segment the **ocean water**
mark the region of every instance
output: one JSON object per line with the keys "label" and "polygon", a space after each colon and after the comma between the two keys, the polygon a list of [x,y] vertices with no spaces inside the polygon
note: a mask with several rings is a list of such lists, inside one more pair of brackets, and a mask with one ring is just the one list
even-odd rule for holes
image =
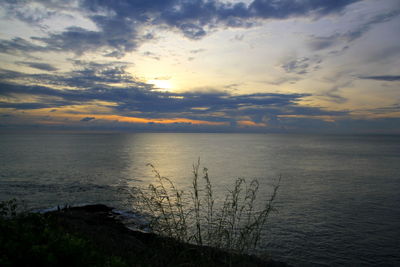
{"label": "ocean water", "polygon": [[277,212],[272,214],[262,241],[262,250],[275,259],[299,266],[400,266],[400,136],[367,135],[363,136],[336,135],[220,134],[199,134],[151,133],[129,134],[59,134],[0,134],[0,201],[15,198],[25,201],[30,208],[41,209],[57,206],[96,203],[104,203],[126,211],[131,209],[126,189],[154,181],[154,175],[146,164],[151,162],[162,175],[169,177],[182,189],[190,187],[193,164],[200,158],[201,166],[207,167],[217,196],[223,198],[225,190],[239,177],[249,179],[256,178],[260,183],[260,200],[268,198],[280,176],[281,180],[276,202]]}

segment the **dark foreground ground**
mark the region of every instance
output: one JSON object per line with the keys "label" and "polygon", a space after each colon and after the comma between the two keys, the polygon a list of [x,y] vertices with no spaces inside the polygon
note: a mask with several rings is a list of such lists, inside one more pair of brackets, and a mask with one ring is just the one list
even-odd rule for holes
{"label": "dark foreground ground", "polygon": [[44,214],[27,214],[8,218],[2,217],[0,221],[0,266],[288,266],[283,263],[270,260],[262,260],[254,256],[233,254],[207,247],[202,247],[178,242],[172,239],[138,231],[133,231],[125,227],[116,217],[111,208],[103,205],[87,205],[89,206],[68,208]]}

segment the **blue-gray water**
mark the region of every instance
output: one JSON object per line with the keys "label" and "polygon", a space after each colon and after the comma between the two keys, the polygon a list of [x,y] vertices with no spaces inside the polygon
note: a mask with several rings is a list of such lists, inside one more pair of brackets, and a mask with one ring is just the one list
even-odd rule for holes
{"label": "blue-gray water", "polygon": [[297,266],[325,265],[330,266],[400,266],[400,136],[339,136],[255,134],[142,134],[0,134],[0,201],[12,198],[24,199],[31,208],[47,208],[65,204],[104,203],[127,211],[130,207],[124,188],[153,181],[153,175],[145,163],[153,163],[162,174],[169,177],[183,188],[190,186],[192,164],[200,157],[203,166],[207,166],[218,196],[222,197],[222,191],[238,177],[257,178],[261,184],[261,198],[266,198],[281,174],[282,178],[277,200],[278,212],[271,217],[267,234],[263,240],[263,248],[275,259],[282,260]]}

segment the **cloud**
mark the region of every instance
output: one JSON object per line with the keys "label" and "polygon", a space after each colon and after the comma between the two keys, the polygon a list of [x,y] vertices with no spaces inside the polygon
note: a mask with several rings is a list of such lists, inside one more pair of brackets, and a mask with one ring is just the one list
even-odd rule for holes
{"label": "cloud", "polygon": [[202,27],[193,23],[184,23],[178,26],[178,27],[182,32],[185,36],[191,39],[200,39],[206,35],[207,33]]}
{"label": "cloud", "polygon": [[158,61],[160,60],[160,56],[159,56],[152,52],[148,51],[147,51],[143,53],[143,55],[156,60]]}
{"label": "cloud", "polygon": [[28,66],[32,68],[34,68],[47,71],[55,71],[59,69],[55,67],[50,64],[46,63],[34,62],[17,62],[17,64],[20,64]]}
{"label": "cloud", "polygon": [[53,33],[46,37],[36,37],[32,39],[43,42],[46,46],[46,49],[50,51],[60,51],[73,52],[78,55],[80,55],[88,51],[95,51],[102,49],[105,56],[120,57],[126,53],[132,51],[137,47],[136,32],[134,27],[128,21],[123,19],[104,16],[93,16],[91,18],[101,30],[99,31],[88,30],[80,27],[69,27],[64,32],[58,33]]}
{"label": "cloud", "polygon": [[342,95],[342,89],[349,88],[352,84],[352,80],[344,79],[344,76],[346,76],[349,74],[345,72],[347,71],[340,71],[342,72],[332,73],[330,77],[325,77],[325,79],[328,83],[332,84],[327,90],[320,95],[321,96],[326,100],[336,103],[340,104],[344,103],[348,101],[348,99]]}
{"label": "cloud", "polygon": [[340,11],[348,5],[359,1],[346,0],[328,1],[319,0],[303,1],[277,1],[259,0],[255,0],[250,4],[249,9],[250,13],[258,17],[265,18],[274,18],[285,19],[290,17],[299,16],[305,16],[309,15],[320,16],[335,13]]}
{"label": "cloud", "polygon": [[[148,86],[144,84],[136,81],[130,74],[126,72],[127,64],[123,62],[114,62],[100,63],[89,61],[74,60],[73,63],[76,67],[76,70],[66,73],[61,76],[54,77],[55,82],[60,83],[71,86],[82,87],[92,87],[100,84],[121,83],[126,83],[135,84],[138,86]],[[46,79],[49,77],[43,77]]]}
{"label": "cloud", "polygon": [[388,82],[395,81],[400,81],[400,75],[379,75],[377,76],[361,76],[358,78],[363,79],[377,80],[382,81],[390,81]]}
{"label": "cloud", "polygon": [[6,17],[15,17],[24,22],[31,24],[37,24],[45,19],[49,18],[55,14],[55,12],[46,8],[45,6],[37,5],[31,2],[25,1],[9,1],[7,0],[2,2],[3,8],[7,10]]}
{"label": "cloud", "polygon": [[16,103],[0,101],[0,107],[3,108],[12,108],[18,110],[24,110],[39,109],[52,107],[58,105],[55,103],[37,103],[33,102],[33,103],[28,102],[22,103]]}
{"label": "cloud", "polygon": [[[8,71],[8,78],[0,82],[0,95],[6,99],[12,98],[17,103],[5,102],[0,103],[0,107],[18,109],[41,109],[46,108],[53,110],[58,107],[57,114],[61,112],[63,107],[69,107],[70,112],[77,108],[82,107],[96,103],[98,114],[103,114],[103,107],[107,108],[108,112],[122,116],[131,116],[149,119],[154,118],[162,118],[166,119],[183,118],[190,120],[194,120],[214,122],[228,122],[246,120],[256,123],[263,123],[280,115],[325,115],[340,116],[346,113],[326,111],[316,107],[300,107],[297,102],[309,94],[289,94],[263,93],[239,95],[233,95],[223,91],[174,93],[170,92],[161,92],[154,89],[152,85],[137,81],[126,73],[124,67],[112,68],[107,64],[98,64],[91,62],[83,62],[77,61],[77,65],[83,68],[74,72],[61,73],[57,75],[48,75],[28,74]],[[76,89],[56,89],[51,86],[55,85],[66,85],[72,86]],[[106,83],[119,81],[118,85],[111,86]],[[30,81],[30,84],[20,84],[24,80]],[[37,99],[34,103],[24,99]],[[96,109],[91,111],[93,115],[97,114]],[[45,84],[40,86],[36,84]]]}
{"label": "cloud", "polygon": [[[91,30],[76,26],[68,28],[61,32],[51,33],[44,37],[30,37],[35,41],[44,44],[40,46],[28,40],[18,38],[11,40],[0,40],[0,52],[7,53],[49,51],[55,51],[72,52],[78,55],[92,51],[100,51],[106,56],[119,58],[130,52],[134,51],[140,44],[154,38],[153,34],[146,33],[146,28],[163,27],[178,31],[189,39],[200,39],[219,27],[251,27],[256,20],[277,19],[286,19],[292,17],[318,17],[339,12],[349,5],[360,0],[341,0],[335,1],[313,0],[290,0],[278,1],[254,0],[249,4],[241,3],[226,3],[214,0],[195,0],[191,1],[169,0],[163,0],[133,1],[129,0],[109,1],[94,1],[88,0],[72,1],[62,4],[46,1],[39,0],[23,4],[26,2],[8,2],[6,9],[13,10],[15,17],[25,22],[34,21],[38,23],[44,18],[57,15],[69,9],[79,12],[84,16],[89,19],[97,26],[98,30]],[[27,11],[34,2],[40,7],[40,15],[36,18],[32,17],[35,13],[31,11]]]}
{"label": "cloud", "polygon": [[29,74],[8,70],[0,69],[0,81],[14,80],[18,80],[23,83],[42,84],[50,86],[50,87],[55,85],[59,86],[85,88],[98,86],[116,83],[128,83],[132,86],[151,88],[153,86],[135,80],[130,74],[126,72],[127,64],[123,62],[116,62],[98,63],[89,61],[73,60],[72,62],[75,67],[75,71],[53,74]]}
{"label": "cloud", "polygon": [[206,51],[206,49],[193,49],[195,50],[190,50],[190,53],[195,54],[201,53]]}
{"label": "cloud", "polygon": [[368,56],[367,60],[369,61],[367,62],[372,62],[376,63],[379,62],[384,62],[386,65],[388,61],[395,59],[400,55],[400,46],[398,45],[394,45],[392,46],[386,47],[385,49],[381,49],[374,51],[369,55]]}
{"label": "cloud", "polygon": [[399,112],[400,112],[400,103],[396,103],[398,104],[389,105],[391,106],[386,106],[378,108],[373,109],[361,110],[362,111],[367,111],[367,112],[379,115],[381,114],[384,115],[388,113]]}
{"label": "cloud", "polygon": [[392,10],[392,11],[374,16],[365,23],[358,26],[351,30],[344,33],[336,33],[329,36],[311,36],[308,42],[309,47],[314,51],[322,50],[328,48],[332,47],[336,45],[344,43],[347,44],[352,42],[362,37],[366,33],[371,30],[374,25],[384,23],[389,21],[396,17],[400,14],[400,10]]}
{"label": "cloud", "polygon": [[[243,27],[250,26],[249,20],[256,19],[285,19],[291,17],[320,16],[338,12],[344,9],[348,5],[359,1],[357,0],[347,0],[331,1],[315,0],[299,1],[293,0],[277,1],[255,0],[248,4],[242,2],[236,3],[225,3],[213,0],[209,1],[200,0],[188,1],[167,0],[163,1],[158,0],[148,1],[126,1],[107,1],[97,2],[95,6],[92,1],[83,1],[82,6],[91,10],[98,10],[104,8],[110,10],[123,17],[139,17],[142,22],[144,19],[159,23],[163,23],[167,25],[181,30],[183,34],[190,38],[196,39],[206,34],[206,28],[211,28],[221,24],[232,27]],[[144,18],[140,14],[145,14],[148,16]]]}
{"label": "cloud", "polygon": [[323,61],[322,60],[319,56],[314,56],[312,57],[304,57],[300,58],[294,57],[289,57],[283,60],[281,64],[283,64],[281,66],[286,73],[289,73],[300,74],[300,75],[308,73],[313,70],[315,70],[319,68],[319,64]]}
{"label": "cloud", "polygon": [[343,35],[347,42],[351,42],[361,37],[372,28],[375,24],[379,24],[387,22],[396,17],[400,14],[400,10],[394,10],[389,12],[382,14],[377,15],[373,17],[366,23],[360,26],[354,30],[350,31]]}
{"label": "cloud", "polygon": [[[54,108],[69,105],[81,105],[93,101],[103,101],[118,114],[128,114],[135,112],[137,116],[152,118],[166,117],[164,118],[182,117],[212,121],[229,121],[236,117],[245,116],[257,121],[262,117],[267,115],[272,116],[279,114],[293,114],[307,110],[292,108],[297,106],[296,102],[302,98],[308,96],[307,94],[274,94],[266,93],[262,94],[234,95],[222,91],[173,93],[155,91],[153,85],[138,81],[126,71],[126,66],[120,63],[97,63],[76,60],[72,62],[78,68],[72,72],[60,73],[56,75],[40,74],[26,74],[14,71],[0,70],[1,83],[0,96],[30,95],[42,98],[46,105],[30,104],[25,107],[38,108]],[[76,89],[52,89],[56,86],[73,87]],[[317,108],[313,111],[317,114],[326,114]],[[25,81],[25,85],[20,83]],[[165,79],[168,77],[159,77]],[[37,86],[41,84],[46,86]],[[19,108],[18,104],[15,108]]]}
{"label": "cloud", "polygon": [[32,52],[38,52],[45,51],[48,49],[45,47],[34,44],[31,42],[19,37],[17,37],[10,40],[0,40],[0,53],[13,54],[18,54],[23,53],[21,54]]}
{"label": "cloud", "polygon": [[266,81],[266,83],[274,85],[281,85],[287,83],[293,84],[300,80],[301,80],[301,78],[297,76],[293,76],[285,75],[285,76],[273,78],[275,79],[268,81]]}
{"label": "cloud", "polygon": [[[221,91],[172,93],[153,90],[152,86],[137,81],[126,73],[123,67],[112,70],[108,64],[76,61],[76,65],[82,68],[74,72],[60,73],[54,76],[52,83],[60,84],[65,84],[69,81],[75,81],[75,89],[60,89],[52,88],[50,83],[45,86],[39,86],[41,79],[47,79],[47,75],[28,74],[8,71],[8,79],[0,81],[0,96],[11,101],[0,101],[0,108],[8,108],[7,114],[12,114],[15,124],[21,115],[9,110],[22,111],[31,114],[36,110],[46,109],[46,116],[40,115],[35,125],[40,125],[41,121],[46,121],[67,127],[94,127],[99,130],[106,129],[169,131],[285,131],[311,132],[322,131],[336,132],[373,131],[378,126],[387,131],[396,131],[394,124],[399,119],[376,120],[356,120],[354,124],[352,119],[345,119],[349,117],[349,111],[331,111],[318,107],[302,106],[297,103],[310,94],[287,94],[265,93],[234,95]],[[109,79],[118,81],[118,77],[122,77],[123,83],[113,86],[108,86],[102,82]],[[398,112],[398,105],[385,109],[377,109],[369,112]],[[96,108],[89,113],[79,111],[79,107],[85,107],[93,104]],[[17,83],[21,77],[30,78],[34,85]],[[69,115],[76,119],[68,123],[55,118],[67,119]],[[336,95],[338,88],[333,88],[326,94]],[[21,125],[30,121],[33,126],[36,121],[24,119]],[[12,125],[3,117],[3,125]],[[210,124],[196,124],[192,122],[209,122]],[[104,111],[103,107],[108,107],[108,113]],[[91,77],[93,71],[98,71]],[[52,112],[57,107],[57,113]],[[97,123],[85,123],[93,121]],[[18,77],[14,79],[9,77]]]}
{"label": "cloud", "polygon": [[86,118],[82,118],[80,121],[84,122],[88,122],[93,120],[96,118],[94,117],[84,117]]}
{"label": "cloud", "polygon": [[[77,55],[81,55],[86,52],[95,51],[102,51],[103,55],[117,58],[122,57],[125,53],[130,52],[136,49],[141,40],[137,35],[134,23],[128,18],[121,18],[110,16],[100,16],[99,15],[89,17],[98,27],[99,31],[90,30],[75,26],[69,27],[61,33],[51,33],[45,37],[31,37],[32,41],[20,38],[15,38],[11,40],[0,40],[0,53],[6,53],[17,54],[22,52],[26,53],[31,52],[47,52],[51,51],[62,52],[72,52]],[[31,41],[40,42],[43,45],[37,45]],[[148,40],[150,35],[147,35],[142,38]]]}
{"label": "cloud", "polygon": [[310,40],[308,42],[309,47],[313,50],[322,50],[333,46],[339,43],[340,43],[341,36],[339,34],[335,34],[333,35],[324,37],[318,36],[312,36]]}

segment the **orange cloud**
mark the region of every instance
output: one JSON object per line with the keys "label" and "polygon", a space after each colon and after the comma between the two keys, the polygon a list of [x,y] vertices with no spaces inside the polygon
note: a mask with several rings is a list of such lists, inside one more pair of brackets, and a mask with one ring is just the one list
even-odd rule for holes
{"label": "orange cloud", "polygon": [[53,120],[56,119],[62,119],[65,124],[67,119],[70,122],[76,122],[88,117],[95,117],[96,120],[114,121],[130,123],[137,123],[142,124],[153,123],[162,124],[185,123],[189,123],[195,125],[206,125],[219,126],[228,125],[228,122],[216,122],[201,120],[197,120],[182,118],[170,118],[166,119],[162,118],[145,118],[125,116],[118,115],[96,114],[76,114],[57,112],[51,113],[51,117],[49,114],[50,109],[43,109],[39,110],[31,110],[28,115],[39,116],[46,116],[50,120],[45,120],[41,119],[40,123],[47,124],[54,124],[58,123]]}
{"label": "orange cloud", "polygon": [[197,125],[227,125],[227,123],[225,122],[214,122],[199,120],[195,120],[183,118],[178,118],[166,119],[158,118],[152,119],[135,117],[131,117],[116,115],[80,115],[80,119],[81,118],[89,116],[95,116],[97,120],[98,119],[114,121],[126,122],[131,123],[150,123],[150,122],[162,124],[183,123],[189,123]]}
{"label": "orange cloud", "polygon": [[265,127],[268,125],[265,123],[258,123],[248,120],[243,120],[236,122],[239,124],[237,125],[244,126],[261,127]]}
{"label": "orange cloud", "polygon": [[322,120],[326,122],[335,122],[337,118],[333,116],[325,115],[316,115],[318,116],[312,115],[279,115],[276,117],[283,118],[302,118],[317,119]]}

